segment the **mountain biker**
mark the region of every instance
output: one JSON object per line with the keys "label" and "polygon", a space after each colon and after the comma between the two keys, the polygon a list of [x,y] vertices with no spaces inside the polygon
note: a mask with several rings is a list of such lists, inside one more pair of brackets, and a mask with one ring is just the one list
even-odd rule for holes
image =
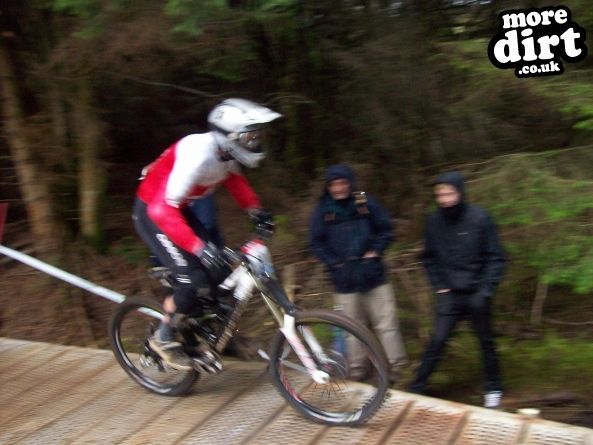
{"label": "mountain biker", "polygon": [[173,327],[177,315],[190,314],[200,306],[199,298],[209,295],[214,287],[223,281],[230,271],[217,246],[211,241],[207,231],[188,207],[190,201],[211,192],[220,184],[225,186],[239,206],[247,212],[251,218],[257,221],[270,221],[271,215],[263,210],[258,197],[247,180],[240,172],[241,165],[251,168],[256,167],[265,156],[261,144],[263,127],[282,116],[262,105],[243,99],[227,99],[215,106],[208,116],[209,132],[202,134],[191,134],[179,140],[164,151],[154,162],[144,169],[140,184],[137,190],[133,214],[134,225],[139,235],[163,265],[171,270],[173,277],[173,295],[165,298],[164,305],[165,315],[157,331],[149,340],[150,345],[173,369],[186,370],[191,369],[191,361],[179,342],[175,341]]}

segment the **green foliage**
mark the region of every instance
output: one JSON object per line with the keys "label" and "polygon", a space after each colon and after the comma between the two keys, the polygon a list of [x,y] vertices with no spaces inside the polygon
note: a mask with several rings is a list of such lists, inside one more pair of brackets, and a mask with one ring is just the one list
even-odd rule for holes
{"label": "green foliage", "polygon": [[[530,341],[521,341],[508,337],[499,337],[496,342],[504,378],[504,383],[509,393],[534,392],[541,395],[542,391],[574,390],[580,394],[593,394],[593,381],[583,380],[581,376],[589,374],[593,360],[593,343],[588,339],[564,338],[550,331],[541,339]],[[444,358],[431,379],[431,385],[440,391],[445,391],[448,397],[473,391],[483,384],[483,367],[480,348],[475,335],[470,331],[469,324],[465,329],[462,323],[461,330],[451,342]]]}
{"label": "green foliage", "polygon": [[102,27],[99,19],[102,8],[100,0],[53,0],[50,4],[54,11],[61,12],[65,14],[75,16],[81,19],[81,26],[74,32],[74,36],[85,40],[89,40],[96,37],[101,34]]}
{"label": "green foliage", "polygon": [[488,208],[502,227],[505,235],[505,244],[512,257],[513,263],[526,265],[534,269],[539,279],[548,284],[559,284],[568,286],[578,293],[587,293],[593,291],[593,226],[590,221],[593,210],[593,174],[589,170],[593,160],[590,146],[579,149],[554,151],[535,154],[519,154],[506,156],[490,161],[487,165],[471,183],[470,190],[473,198]]}
{"label": "green foliage", "polygon": [[593,83],[591,82],[593,75],[593,71],[589,70],[567,71],[561,79],[554,79],[553,83],[548,79],[542,79],[542,81],[534,85],[540,93],[554,100],[555,103],[560,103],[559,108],[565,116],[573,121],[573,128],[578,130],[593,131]]}
{"label": "green foliage", "polygon": [[477,38],[452,42],[441,43],[442,48],[447,51],[449,58],[449,63],[456,69],[467,73],[473,81],[484,82],[484,79],[494,79],[506,74],[505,72],[493,66],[486,56],[489,40],[484,38]]}
{"label": "green foliage", "polygon": [[588,32],[593,28],[593,8],[591,2],[588,0],[564,0],[562,4],[570,8],[572,14],[571,19],[576,22]]}
{"label": "green foliage", "polygon": [[584,394],[593,392],[593,383],[589,380],[583,380],[582,376],[588,373],[593,362],[593,343],[589,340],[567,339],[550,332],[542,340],[534,341],[515,342],[507,338],[499,340],[499,349],[504,369],[505,378],[508,387],[520,388],[525,387],[550,389],[555,388],[571,388]]}
{"label": "green foliage", "polygon": [[275,11],[292,10],[300,3],[296,0],[264,0],[260,2],[260,9],[264,11]]}
{"label": "green foliage", "polygon": [[274,237],[272,240],[272,245],[275,250],[282,251],[300,241],[296,233],[292,219],[287,215],[274,215],[275,227],[275,232]]}
{"label": "green foliage", "polygon": [[90,40],[99,37],[109,24],[108,14],[110,13],[126,11],[135,4],[134,0],[112,0],[108,2],[102,2],[99,0],[48,0],[46,3],[47,7],[64,14],[74,16],[80,19],[77,29],[74,33],[74,36],[85,40]]}
{"label": "green foliage", "polygon": [[137,237],[129,236],[125,236],[111,244],[109,248],[111,254],[122,258],[131,264],[142,265],[147,263],[147,260],[150,254],[146,246],[138,241]]}
{"label": "green foliage", "polygon": [[237,83],[249,79],[249,66],[256,61],[256,56],[245,39],[235,39],[234,43],[229,41],[225,47],[211,48],[203,48],[201,63],[194,67],[194,71],[196,75],[204,77],[209,77],[231,83]]}
{"label": "green foliage", "polygon": [[172,31],[179,33],[186,34],[190,36],[196,36],[202,33],[203,29],[203,24],[212,19],[227,9],[226,0],[167,0],[164,7],[165,13],[177,19],[178,23],[173,27]]}
{"label": "green foliage", "polygon": [[85,18],[89,18],[98,14],[101,10],[101,4],[99,0],[54,0],[52,5],[54,10],[57,11]]}

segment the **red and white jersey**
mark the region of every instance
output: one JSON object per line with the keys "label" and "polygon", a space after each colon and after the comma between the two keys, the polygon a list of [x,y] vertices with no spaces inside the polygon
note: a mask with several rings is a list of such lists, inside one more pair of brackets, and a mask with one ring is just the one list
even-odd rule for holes
{"label": "red and white jersey", "polygon": [[211,133],[188,135],[165,150],[158,159],[148,166],[146,174],[137,191],[138,198],[147,204],[148,217],[178,246],[191,253],[196,253],[204,246],[204,242],[193,232],[180,209],[186,206],[191,199],[199,198],[222,184],[227,188],[241,208],[247,209],[261,206],[257,196],[246,179],[240,172],[239,164],[235,160],[221,161],[218,157],[218,147]]}

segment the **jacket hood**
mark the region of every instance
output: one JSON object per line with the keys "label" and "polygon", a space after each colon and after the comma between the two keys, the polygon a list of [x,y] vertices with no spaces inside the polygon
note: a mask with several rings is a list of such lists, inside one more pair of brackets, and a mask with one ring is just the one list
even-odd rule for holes
{"label": "jacket hood", "polygon": [[454,187],[460,192],[460,198],[458,203],[449,207],[439,207],[438,212],[450,223],[455,223],[460,220],[466,209],[465,196],[465,188],[463,175],[457,171],[453,171],[449,172],[442,173],[433,183],[433,186],[441,184],[449,185]]}
{"label": "jacket hood", "polygon": [[465,196],[465,181],[463,176],[460,172],[456,171],[451,171],[440,174],[437,178],[432,184],[434,186],[440,184],[445,184],[454,186],[461,194],[463,200]]}
{"label": "jacket hood", "polygon": [[355,181],[355,175],[352,169],[348,165],[342,164],[336,164],[329,167],[326,171],[324,179],[326,185],[330,182],[337,179],[346,179],[353,185]]}

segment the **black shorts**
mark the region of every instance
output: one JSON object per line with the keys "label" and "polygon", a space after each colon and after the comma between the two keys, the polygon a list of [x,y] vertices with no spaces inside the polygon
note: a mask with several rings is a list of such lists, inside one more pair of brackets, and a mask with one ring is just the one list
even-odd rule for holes
{"label": "black shorts", "polygon": [[[133,211],[133,218],[135,229],[151,251],[165,267],[171,270],[174,278],[173,289],[177,312],[189,314],[196,308],[200,296],[212,295],[211,286],[219,283],[211,283],[205,270],[196,256],[184,250],[171,241],[156,225],[147,214],[147,206],[141,199],[136,199]],[[210,241],[208,232],[196,218],[191,211],[183,210],[182,211],[188,223],[196,235],[206,242]]]}

